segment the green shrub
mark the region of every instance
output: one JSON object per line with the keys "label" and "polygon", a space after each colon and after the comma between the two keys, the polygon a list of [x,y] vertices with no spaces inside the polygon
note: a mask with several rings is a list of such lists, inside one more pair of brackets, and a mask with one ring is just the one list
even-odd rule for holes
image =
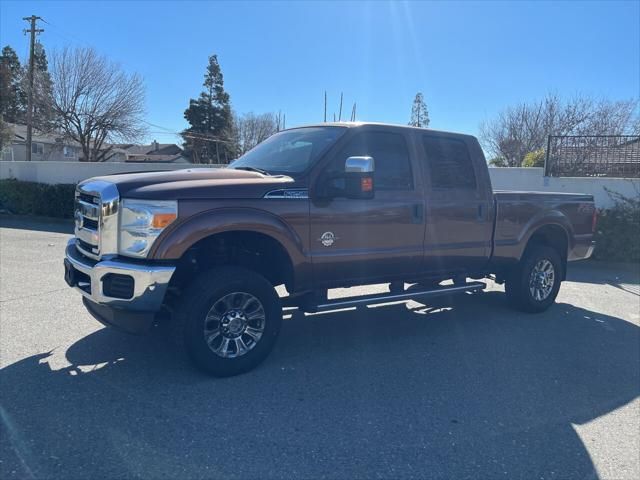
{"label": "green shrub", "polygon": [[505,158],[501,156],[497,156],[489,160],[488,165],[494,167],[507,167],[509,166],[508,162]]}
{"label": "green shrub", "polygon": [[527,153],[524,158],[522,163],[522,167],[543,167],[545,160],[545,149],[539,149],[534,151]]}
{"label": "green shrub", "polygon": [[0,180],[0,210],[13,214],[34,215],[62,218],[73,218],[75,185],[69,184],[52,185],[14,180]]}
{"label": "green shrub", "polygon": [[594,252],[594,259],[640,262],[640,195],[630,198],[611,191],[606,190],[614,202],[614,207],[599,212],[596,235],[596,248]]}

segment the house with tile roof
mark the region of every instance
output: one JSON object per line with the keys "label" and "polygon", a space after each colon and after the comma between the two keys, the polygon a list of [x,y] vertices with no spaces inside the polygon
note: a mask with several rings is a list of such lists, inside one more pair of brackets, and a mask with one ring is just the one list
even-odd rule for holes
{"label": "house with tile roof", "polygon": [[[110,162],[141,163],[189,163],[188,159],[183,155],[183,151],[177,144],[161,144],[155,141],[148,145],[126,144],[105,144],[104,148],[108,151],[105,161]],[[32,137],[32,161],[63,161],[68,162],[83,161],[83,152],[80,143],[66,137],[62,132],[40,132],[34,129]],[[26,145],[27,129],[26,125],[14,124],[8,124],[13,131],[11,142],[3,148],[0,160],[5,161],[26,161]]]}

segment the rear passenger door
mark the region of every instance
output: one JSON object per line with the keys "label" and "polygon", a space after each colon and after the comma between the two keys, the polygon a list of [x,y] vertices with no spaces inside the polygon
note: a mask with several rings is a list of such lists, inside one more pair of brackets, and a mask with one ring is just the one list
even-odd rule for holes
{"label": "rear passenger door", "polygon": [[433,133],[434,134],[416,134],[421,138],[418,142],[423,150],[427,186],[425,248],[425,269],[431,272],[461,273],[481,270],[489,258],[491,245],[493,197],[486,167],[477,165],[472,159],[472,155],[482,154],[476,141],[472,142],[464,136],[457,137]]}

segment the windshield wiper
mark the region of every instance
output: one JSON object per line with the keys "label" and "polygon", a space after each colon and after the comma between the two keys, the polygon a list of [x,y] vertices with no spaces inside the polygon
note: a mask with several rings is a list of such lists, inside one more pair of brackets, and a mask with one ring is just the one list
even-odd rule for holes
{"label": "windshield wiper", "polygon": [[231,167],[234,169],[240,170],[251,171],[259,173],[264,175],[271,176],[271,174],[267,171],[259,168],[248,166],[242,166],[238,167]]}

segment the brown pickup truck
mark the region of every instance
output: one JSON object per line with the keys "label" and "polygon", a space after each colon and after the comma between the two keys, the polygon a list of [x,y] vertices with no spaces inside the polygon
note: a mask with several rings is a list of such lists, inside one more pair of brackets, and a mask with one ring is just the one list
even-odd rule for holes
{"label": "brown pickup truck", "polygon": [[[566,273],[567,261],[588,258],[592,252],[596,213],[592,196],[582,194],[493,191],[485,159],[476,137],[402,126],[356,123],[316,125],[279,132],[225,168],[193,168],[169,172],[133,173],[93,178],[79,184],[76,192],[75,235],[66,248],[65,277],[68,284],[81,292],[86,309],[99,321],[132,333],[148,330],[161,310],[170,312],[192,361],[212,374],[222,376],[238,374],[259,365],[272,348],[280,330],[283,305],[311,312],[375,303],[481,290],[486,284],[468,279],[490,278],[505,284],[506,296],[515,307],[532,313],[544,310],[554,302]],[[326,289],[389,282],[389,293],[328,300]],[[279,296],[274,287],[284,285],[289,296]]]}

